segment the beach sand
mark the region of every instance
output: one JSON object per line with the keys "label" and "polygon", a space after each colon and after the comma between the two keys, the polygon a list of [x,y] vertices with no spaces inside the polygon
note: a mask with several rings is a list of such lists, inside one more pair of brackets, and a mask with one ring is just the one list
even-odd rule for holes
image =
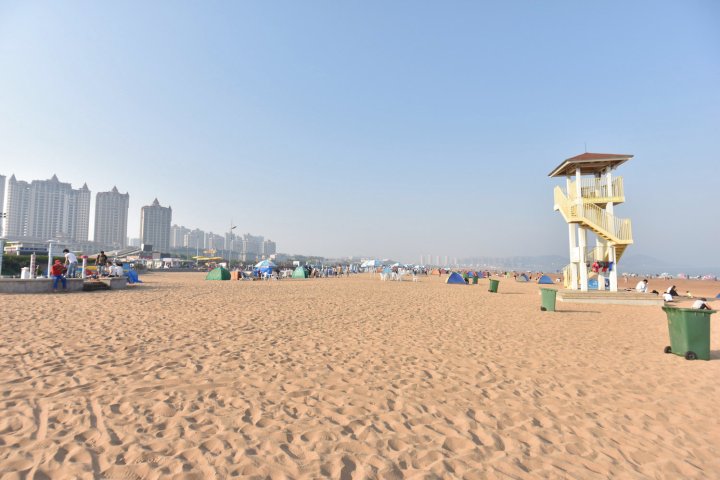
{"label": "beach sand", "polygon": [[[5,295],[0,298],[0,472],[2,478],[252,478],[584,478],[720,478],[720,328],[713,318],[712,361],[688,361],[662,352],[668,341],[666,317],[660,308],[611,305],[558,304],[559,312],[541,312],[537,285],[501,279],[499,294],[487,293],[487,279],[476,286],[447,286],[436,277],[423,277],[420,282],[381,282],[367,274],[351,278],[257,282],[207,282],[201,273],[144,275],[145,284],[124,291],[36,295]],[[705,288],[720,290],[720,282],[692,282]]]}

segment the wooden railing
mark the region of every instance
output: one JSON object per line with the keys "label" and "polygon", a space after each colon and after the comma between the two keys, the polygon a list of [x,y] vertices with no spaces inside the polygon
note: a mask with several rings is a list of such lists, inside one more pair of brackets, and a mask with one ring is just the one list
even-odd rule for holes
{"label": "wooden railing", "polygon": [[[589,178],[580,178],[581,197],[586,200],[601,199],[624,199],[624,189],[622,177],[615,177],[609,185],[605,178],[599,178],[589,177]],[[577,200],[577,181],[570,181],[567,194],[570,200]]]}
{"label": "wooden railing", "polygon": [[630,220],[616,217],[596,205],[574,202],[567,197],[558,185],[554,191],[554,200],[556,208],[559,210],[567,222],[572,223],[576,223],[580,222],[588,224],[596,233],[608,238],[616,243],[632,243],[632,232]]}

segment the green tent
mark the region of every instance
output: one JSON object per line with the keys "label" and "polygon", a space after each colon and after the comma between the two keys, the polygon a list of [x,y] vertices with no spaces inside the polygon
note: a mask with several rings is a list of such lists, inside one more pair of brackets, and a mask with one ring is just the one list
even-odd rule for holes
{"label": "green tent", "polygon": [[221,267],[219,267],[210,271],[206,276],[206,280],[230,280],[231,276],[230,272],[226,269]]}
{"label": "green tent", "polygon": [[298,266],[293,272],[292,274],[292,278],[307,278],[308,276],[306,269],[302,266]]}

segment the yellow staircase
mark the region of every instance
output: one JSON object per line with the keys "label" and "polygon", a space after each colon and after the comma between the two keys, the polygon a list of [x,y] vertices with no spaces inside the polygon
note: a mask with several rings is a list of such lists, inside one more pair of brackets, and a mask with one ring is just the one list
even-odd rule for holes
{"label": "yellow staircase", "polygon": [[[554,190],[554,210],[559,211],[567,223],[578,223],[594,232],[598,236],[606,240],[609,246],[614,246],[616,254],[615,262],[619,261],[627,247],[633,243],[631,223],[629,219],[617,218],[595,204],[608,202],[619,203],[625,200],[622,191],[622,179],[618,178],[618,184],[611,189],[597,188],[593,190],[583,185],[581,202],[577,201],[577,197],[569,198],[560,186],[556,186]],[[587,260],[592,262],[596,261],[607,260],[606,249],[594,249],[587,255]],[[563,273],[565,280],[565,286],[569,288],[570,264],[564,268]],[[571,187],[571,192],[575,189]]]}

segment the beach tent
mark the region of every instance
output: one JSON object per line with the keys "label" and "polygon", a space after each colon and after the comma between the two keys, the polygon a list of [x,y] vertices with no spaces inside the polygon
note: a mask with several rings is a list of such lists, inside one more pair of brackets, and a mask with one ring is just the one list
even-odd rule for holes
{"label": "beach tent", "polygon": [[459,284],[466,285],[466,283],[462,276],[458,273],[456,272],[452,272],[448,277],[446,281],[447,284]]}
{"label": "beach tent", "polygon": [[720,293],[714,298],[720,299]]}
{"label": "beach tent", "polygon": [[206,276],[206,280],[230,280],[231,276],[230,272],[226,269],[221,267],[219,267],[210,271]]}
{"label": "beach tent", "polygon": [[552,284],[554,283],[550,277],[546,275],[542,275],[538,281],[538,284]]}
{"label": "beach tent", "polygon": [[298,266],[293,272],[291,278],[306,278],[308,277],[308,273],[304,266]]}
{"label": "beach tent", "polygon": [[516,278],[516,281],[521,282],[528,282],[529,280],[528,276],[527,275],[523,273]]}

